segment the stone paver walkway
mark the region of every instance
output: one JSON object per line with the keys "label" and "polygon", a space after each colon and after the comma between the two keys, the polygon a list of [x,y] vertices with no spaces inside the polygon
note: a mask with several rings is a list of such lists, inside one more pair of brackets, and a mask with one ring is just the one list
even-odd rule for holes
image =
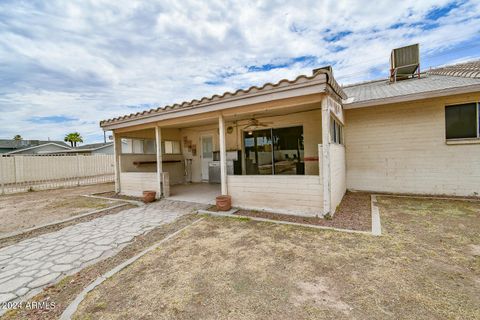
{"label": "stone paver walkway", "polygon": [[0,249],[0,303],[16,300],[39,291],[44,287],[59,280],[63,276],[73,273],[99,260],[112,256],[136,236],[147,232],[163,224],[172,222],[180,216],[201,208],[203,206],[192,203],[164,200],[146,206],[125,210],[115,214],[105,216],[86,222],[73,225],[52,233],[46,234]]}

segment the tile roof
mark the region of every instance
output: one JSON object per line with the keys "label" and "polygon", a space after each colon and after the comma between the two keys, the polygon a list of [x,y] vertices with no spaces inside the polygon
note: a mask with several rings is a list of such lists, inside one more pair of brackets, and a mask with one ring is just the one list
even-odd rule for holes
{"label": "tile roof", "polygon": [[390,83],[388,79],[372,81],[345,86],[344,90],[348,97],[344,104],[346,106],[354,104],[366,104],[370,103],[374,104],[376,100],[393,99],[418,94],[425,94],[443,91],[453,89],[467,89],[471,86],[476,86],[477,90],[480,85],[480,60],[477,61],[459,64],[432,69],[421,75],[420,79],[416,78],[398,81],[394,83]]}
{"label": "tile roof", "polygon": [[198,100],[197,99],[167,106],[126,115],[119,117],[101,121],[99,126],[104,126],[114,123],[132,119],[145,118],[159,114],[170,110],[194,107],[201,107],[205,104],[237,97],[245,96],[259,92],[266,92],[277,88],[286,87],[317,80],[327,74],[327,82],[341,98],[346,98],[346,96],[342,89],[338,84],[329,70],[321,68],[314,70],[312,76],[301,75],[293,80],[283,79],[275,83],[266,83],[260,87],[252,86],[246,90],[242,89],[237,90],[234,92],[226,92],[221,95],[214,95],[210,97],[204,97]]}
{"label": "tile roof", "polygon": [[436,68],[427,72],[430,74],[449,76],[453,76],[480,79],[480,60],[463,63],[447,66]]}

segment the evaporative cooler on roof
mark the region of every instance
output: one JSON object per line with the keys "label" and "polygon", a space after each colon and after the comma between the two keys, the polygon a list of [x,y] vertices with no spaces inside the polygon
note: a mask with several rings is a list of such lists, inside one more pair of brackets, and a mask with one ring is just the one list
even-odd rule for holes
{"label": "evaporative cooler on roof", "polygon": [[420,61],[419,44],[411,45],[399,48],[393,49],[391,53],[390,62],[391,67],[390,70],[390,81],[395,82],[398,80],[407,79],[415,76],[420,77]]}

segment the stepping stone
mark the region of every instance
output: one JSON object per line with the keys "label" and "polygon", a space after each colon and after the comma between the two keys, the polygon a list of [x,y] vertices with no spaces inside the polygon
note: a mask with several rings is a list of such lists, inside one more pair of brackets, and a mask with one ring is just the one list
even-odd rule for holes
{"label": "stepping stone", "polygon": [[30,288],[34,288],[46,285],[52,282],[59,276],[60,276],[60,273],[50,273],[35,280],[29,283],[28,286]]}
{"label": "stepping stone", "polygon": [[16,253],[25,249],[25,247],[21,246],[17,244],[18,245],[14,245],[4,248],[0,249],[0,253],[2,256],[5,255],[10,255]]}
{"label": "stepping stone", "polygon": [[22,288],[21,288],[16,291],[16,295],[21,297],[22,296],[24,295],[30,291],[31,290],[25,287],[24,287]]}
{"label": "stepping stone", "polygon": [[32,277],[16,277],[14,278],[9,280],[1,284],[0,289],[0,293],[8,293],[16,290],[22,287],[27,283],[33,279]]}
{"label": "stepping stone", "polygon": [[27,255],[24,257],[25,259],[34,260],[41,258],[47,255],[52,252],[41,250],[43,251],[38,251],[31,254]]}
{"label": "stepping stone", "polygon": [[78,254],[67,254],[65,255],[60,257],[55,260],[56,263],[61,264],[68,264],[72,263],[77,260],[82,256]]}
{"label": "stepping stone", "polygon": [[7,271],[3,272],[0,272],[0,284],[3,280],[1,280],[1,279],[20,273],[23,269],[23,267],[16,267],[18,268],[11,269]]}
{"label": "stepping stone", "polygon": [[6,293],[8,294],[0,294],[0,304],[7,302],[17,297],[15,296],[17,295],[10,293]]}
{"label": "stepping stone", "polygon": [[[55,265],[51,267],[51,270],[57,272],[64,272],[73,269],[74,267],[73,265],[65,264],[58,264],[60,265]],[[83,260],[84,257],[79,258]]]}
{"label": "stepping stone", "polygon": [[105,245],[109,245],[115,242],[115,239],[113,238],[105,238],[103,239],[102,239],[95,241],[95,245],[96,244],[100,246]]}
{"label": "stepping stone", "polygon": [[89,254],[87,254],[81,257],[80,260],[85,261],[90,261],[99,257],[103,254],[103,252],[97,251],[98,252],[93,252]]}

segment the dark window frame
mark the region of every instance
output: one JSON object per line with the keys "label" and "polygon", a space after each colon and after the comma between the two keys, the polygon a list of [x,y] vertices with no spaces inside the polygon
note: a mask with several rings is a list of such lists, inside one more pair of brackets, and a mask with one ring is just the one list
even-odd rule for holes
{"label": "dark window frame", "polygon": [[344,128],[343,124],[334,117],[332,115],[330,122],[330,139],[331,143],[342,145],[344,145]]}
{"label": "dark window frame", "polygon": [[[445,137],[446,141],[451,141],[472,140],[476,140],[480,139],[480,102],[472,101],[474,102],[469,102],[458,104],[445,105],[444,111],[445,117]],[[450,107],[456,107],[456,108],[464,106],[471,106],[473,103],[475,106],[475,121],[476,125],[475,130],[476,136],[466,137],[457,137],[449,138],[449,135],[447,121],[448,121],[447,116],[447,109]]]}
{"label": "dark window frame", "polygon": [[[247,173],[247,165],[245,162],[245,175],[289,175],[281,172],[282,171],[277,172],[275,157],[275,155],[279,150],[276,149],[278,141],[274,141],[275,132],[283,129],[296,128],[301,128],[302,143],[298,145],[298,153],[296,161],[304,165],[304,156],[299,152],[304,151],[304,124],[294,125],[268,127],[260,129],[258,128],[251,130],[243,130],[242,139],[242,151],[244,160],[247,161],[247,147],[244,141],[248,138],[254,138],[255,149],[257,146],[257,137],[256,133],[261,132],[269,132],[270,142],[268,145],[271,147],[271,151],[272,167],[271,174],[251,173]],[[296,175],[306,175],[303,166],[303,170],[297,171],[299,168],[296,169]],[[251,132],[252,134],[247,133]]]}

